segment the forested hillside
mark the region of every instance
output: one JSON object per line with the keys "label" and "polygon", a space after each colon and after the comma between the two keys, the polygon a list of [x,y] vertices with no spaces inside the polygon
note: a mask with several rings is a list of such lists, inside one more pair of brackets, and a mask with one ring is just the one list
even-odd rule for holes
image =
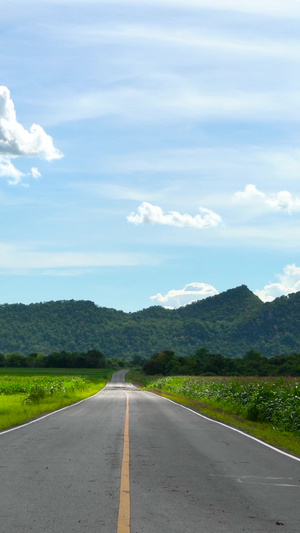
{"label": "forested hillside", "polygon": [[26,355],[33,352],[47,354],[57,351],[74,351],[83,352],[93,349],[100,350],[108,357],[131,357],[136,356],[148,357],[163,350],[173,350],[178,356],[189,355],[203,346],[214,353],[220,353],[229,357],[241,357],[250,349],[258,350],[265,356],[280,355],[300,351],[300,293],[296,293],[265,304],[244,285],[220,294],[175,310],[169,310],[156,306],[134,313],[127,313],[97,306],[89,301],[60,301],[26,305],[22,304],[0,305],[0,352],[5,354],[16,352]]}

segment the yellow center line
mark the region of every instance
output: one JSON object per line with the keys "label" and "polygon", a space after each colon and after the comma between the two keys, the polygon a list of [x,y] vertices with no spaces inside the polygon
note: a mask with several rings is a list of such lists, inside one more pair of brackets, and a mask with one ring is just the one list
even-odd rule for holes
{"label": "yellow center line", "polygon": [[124,431],[124,435],[123,454],[121,475],[120,492],[119,512],[118,519],[118,524],[117,533],[130,533],[130,489],[129,466],[129,395],[126,391],[127,400],[126,401],[126,410]]}

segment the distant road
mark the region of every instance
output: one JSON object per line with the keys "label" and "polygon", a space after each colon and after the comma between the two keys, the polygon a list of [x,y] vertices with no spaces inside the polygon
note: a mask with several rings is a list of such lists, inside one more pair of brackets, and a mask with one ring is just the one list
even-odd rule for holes
{"label": "distant road", "polygon": [[90,399],[12,431],[0,433],[0,533],[95,533],[259,533],[299,533],[300,515],[300,461],[282,454],[218,423],[211,421],[160,397],[137,389],[124,381],[125,370],[116,373],[103,391]]}

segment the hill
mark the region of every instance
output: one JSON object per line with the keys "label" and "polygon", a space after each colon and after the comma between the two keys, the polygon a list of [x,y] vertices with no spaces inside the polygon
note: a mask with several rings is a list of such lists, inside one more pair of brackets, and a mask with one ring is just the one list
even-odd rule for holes
{"label": "hill", "polygon": [[25,354],[42,352],[48,354],[55,351],[73,351],[84,352],[92,348],[102,351],[106,357],[131,357],[135,355],[149,358],[153,353],[165,350],[173,350],[178,356],[189,355],[203,346],[212,352],[231,357],[241,357],[250,349],[259,350],[266,356],[286,354],[300,350],[300,292],[279,298],[270,303],[264,303],[244,285],[175,310],[168,310],[156,305],[132,314],[97,306],[92,301],[55,301],[28,305],[20,304],[5,304],[0,306],[0,352],[5,354],[16,352]]}

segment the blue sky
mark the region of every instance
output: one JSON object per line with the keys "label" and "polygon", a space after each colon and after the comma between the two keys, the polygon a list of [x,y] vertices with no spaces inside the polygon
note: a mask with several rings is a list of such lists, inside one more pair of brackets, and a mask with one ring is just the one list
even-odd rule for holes
{"label": "blue sky", "polygon": [[132,312],[155,304],[174,307],[244,284],[266,301],[300,289],[299,225],[300,213],[300,36],[300,2],[295,0],[151,0],[54,0],[32,1],[9,0],[0,16],[0,206],[1,220],[0,249],[0,303],[28,303],[53,300],[81,299],[94,301],[98,305]]}

